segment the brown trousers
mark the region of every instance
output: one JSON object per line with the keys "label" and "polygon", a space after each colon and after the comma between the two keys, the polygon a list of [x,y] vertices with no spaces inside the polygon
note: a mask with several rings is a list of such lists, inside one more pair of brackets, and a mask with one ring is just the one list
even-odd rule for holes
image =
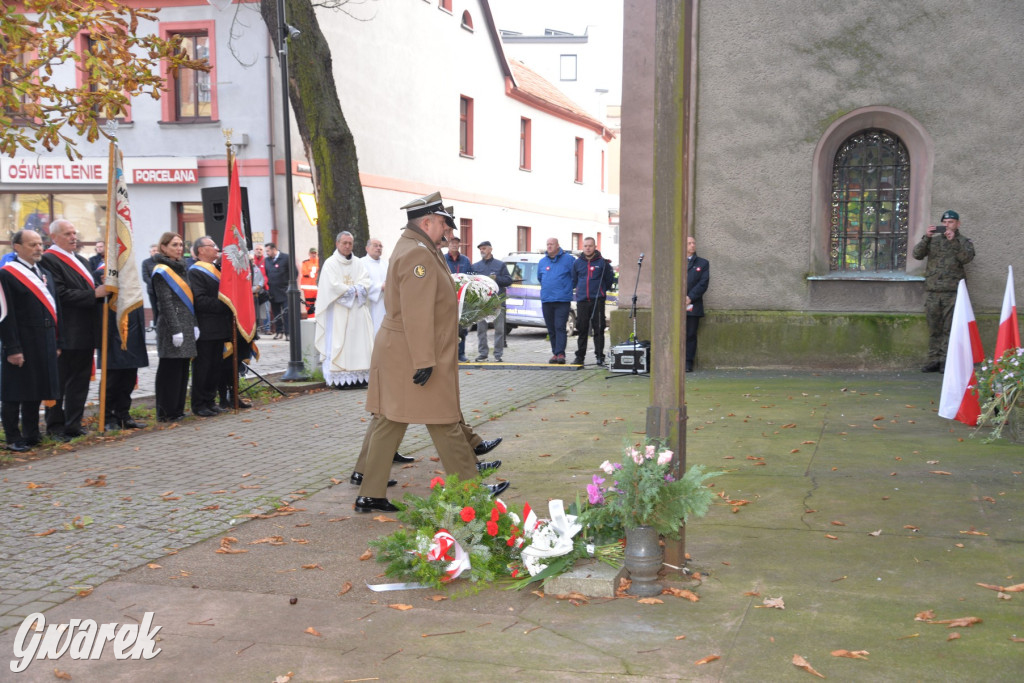
{"label": "brown trousers", "polygon": [[[377,421],[378,417],[374,415],[367,428],[353,472],[360,473],[364,473],[368,455],[371,434]],[[471,448],[478,446],[483,440],[463,419],[459,424]]]}
{"label": "brown trousers", "polygon": [[[359,497],[386,498],[386,490],[394,455],[404,436],[409,424],[392,421],[382,416],[375,416],[372,422],[363,481],[359,490]],[[460,422],[448,424],[430,424],[426,426],[447,474],[457,474],[461,480],[470,480],[478,475],[475,456]]]}

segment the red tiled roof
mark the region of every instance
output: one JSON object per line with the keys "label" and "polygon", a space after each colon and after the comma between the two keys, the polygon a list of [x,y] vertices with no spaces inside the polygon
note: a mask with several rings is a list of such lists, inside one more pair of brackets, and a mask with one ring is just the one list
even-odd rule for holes
{"label": "red tiled roof", "polygon": [[592,116],[568,97],[555,86],[521,62],[510,58],[508,62],[511,68],[514,81],[514,90],[528,99],[538,100],[549,109],[560,110],[583,125],[603,133],[606,129],[604,123]]}

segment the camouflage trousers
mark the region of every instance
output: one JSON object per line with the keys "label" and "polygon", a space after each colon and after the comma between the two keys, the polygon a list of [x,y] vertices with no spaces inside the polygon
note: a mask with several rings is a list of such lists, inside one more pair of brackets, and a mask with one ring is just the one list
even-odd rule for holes
{"label": "camouflage trousers", "polygon": [[925,311],[929,332],[929,338],[928,361],[944,362],[946,355],[956,295],[956,291],[948,291],[936,292],[928,291],[925,303]]}

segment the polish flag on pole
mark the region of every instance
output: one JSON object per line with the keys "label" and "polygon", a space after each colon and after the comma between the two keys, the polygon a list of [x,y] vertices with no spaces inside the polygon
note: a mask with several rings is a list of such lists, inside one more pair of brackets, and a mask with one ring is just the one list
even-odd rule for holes
{"label": "polish flag on pole", "polygon": [[977,425],[977,420],[981,413],[976,386],[977,382],[973,364],[982,362],[984,356],[980,337],[968,294],[965,280],[961,279],[958,286],[958,291],[953,313],[938,414],[942,417],[956,420],[973,427]]}
{"label": "polish flag on pole", "polygon": [[1016,307],[1012,266],[1008,266],[1008,278],[1003,301],[995,349],[993,358],[997,360],[1002,356],[1005,351],[1021,347]]}

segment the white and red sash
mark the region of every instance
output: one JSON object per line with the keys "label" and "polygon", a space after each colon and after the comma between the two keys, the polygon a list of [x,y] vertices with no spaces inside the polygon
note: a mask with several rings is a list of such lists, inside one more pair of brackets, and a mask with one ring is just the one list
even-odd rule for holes
{"label": "white and red sash", "polygon": [[41,279],[36,276],[30,269],[20,262],[16,260],[9,263],[4,266],[17,279],[31,291],[50,314],[55,326],[57,324],[56,302],[50,292]]}
{"label": "white and red sash", "polygon": [[84,278],[89,287],[95,289],[95,283],[93,278],[87,267],[75,256],[56,245],[53,245],[46,251],[52,254],[71,267]]}

